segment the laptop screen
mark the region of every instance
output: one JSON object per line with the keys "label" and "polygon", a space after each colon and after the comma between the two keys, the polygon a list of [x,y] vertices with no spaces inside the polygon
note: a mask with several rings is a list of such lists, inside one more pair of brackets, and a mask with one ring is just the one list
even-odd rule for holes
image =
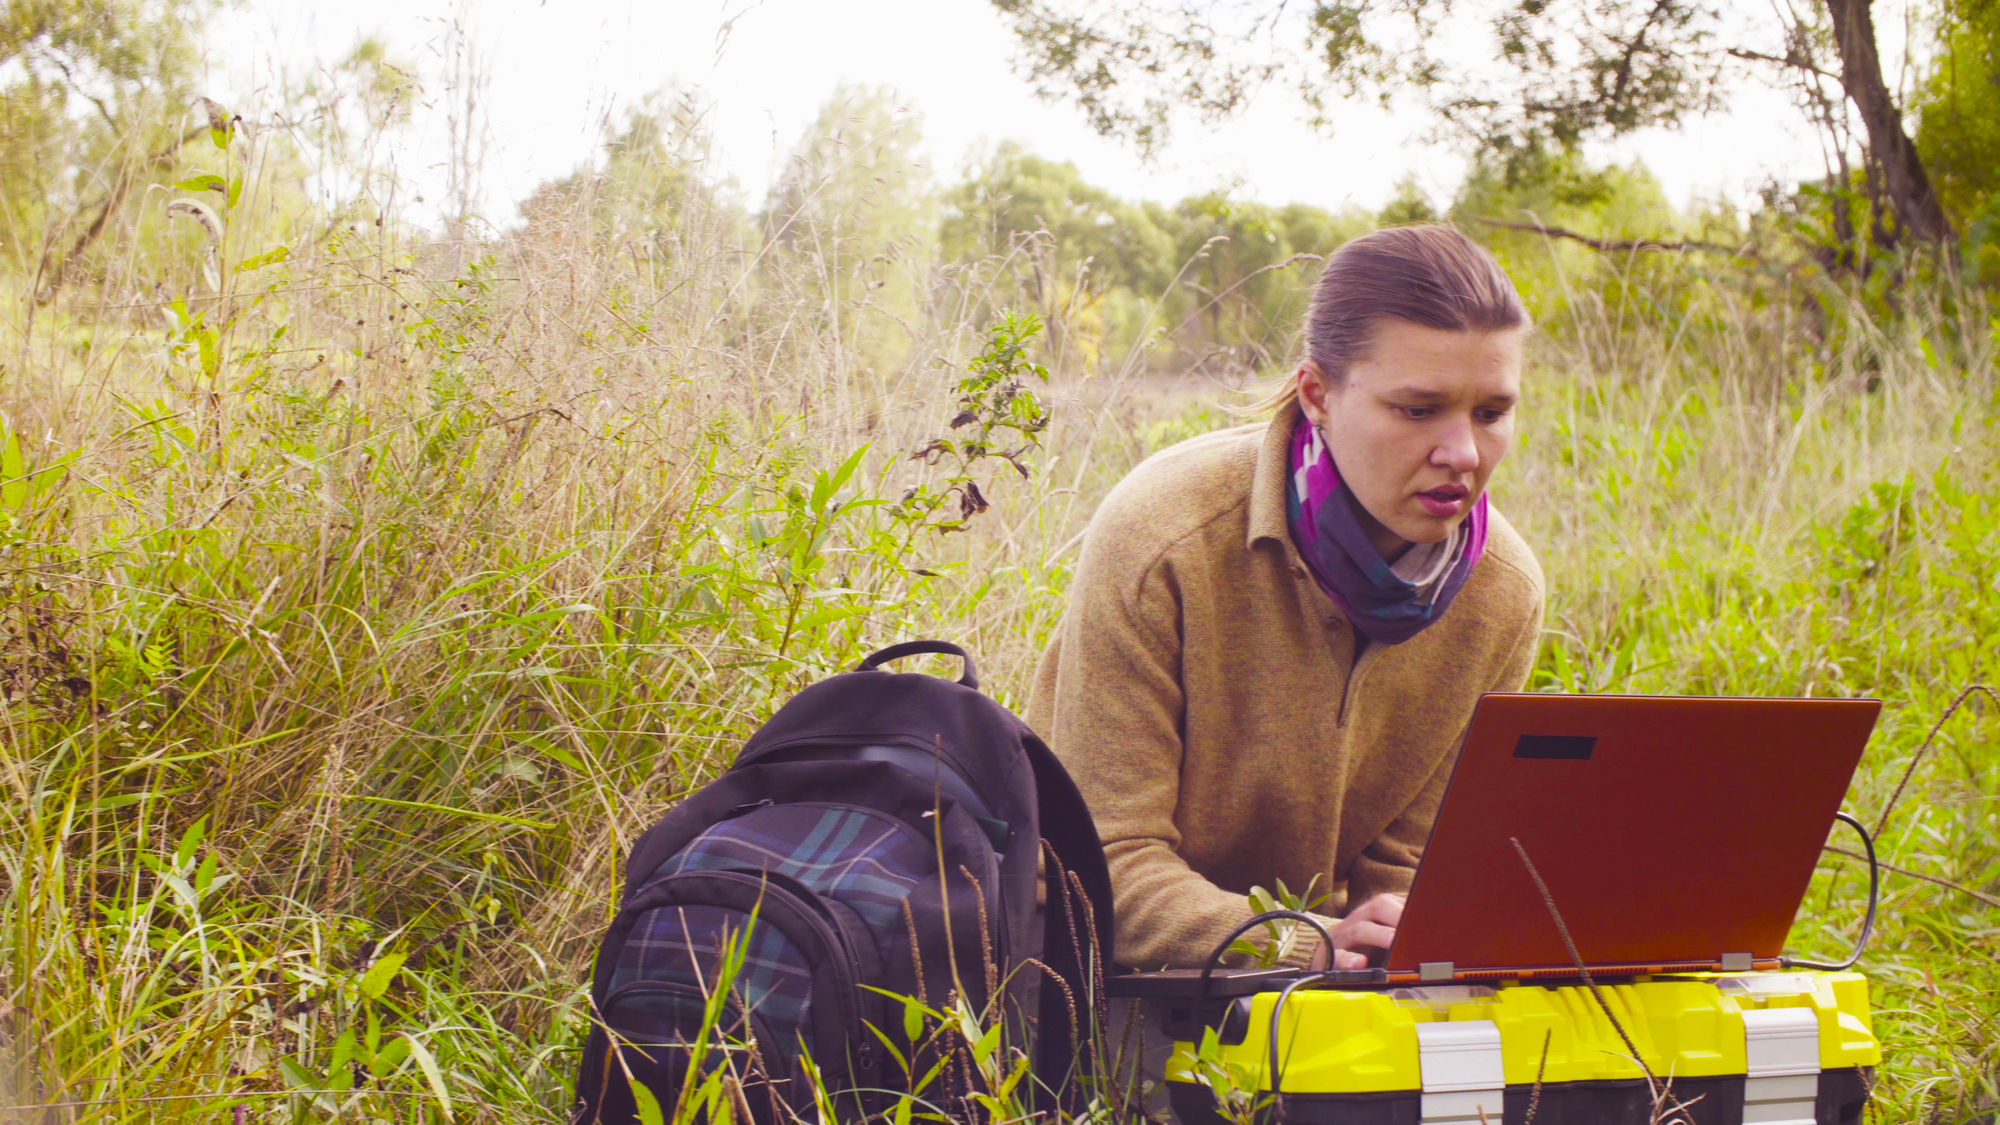
{"label": "laptop screen", "polygon": [[1590,966],[1712,964],[1778,957],[1882,705],[1877,700],[1590,696],[1488,694],[1474,711],[1386,963],[1392,973],[1448,965],[1456,972],[1567,967],[1572,963],[1546,906],[1511,841],[1518,840],[1545,882],[1586,964]]}

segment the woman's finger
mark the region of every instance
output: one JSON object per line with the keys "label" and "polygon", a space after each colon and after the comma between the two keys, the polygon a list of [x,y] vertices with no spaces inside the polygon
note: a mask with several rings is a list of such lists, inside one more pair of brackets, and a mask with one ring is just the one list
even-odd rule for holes
{"label": "woman's finger", "polygon": [[1343,949],[1339,949],[1334,952],[1334,967],[1340,970],[1367,968],[1367,958],[1363,954]]}
{"label": "woman's finger", "polygon": [[1395,928],[1364,920],[1350,919],[1332,932],[1336,946],[1341,949],[1351,949],[1362,947],[1387,949],[1394,940]]}
{"label": "woman's finger", "polygon": [[1404,898],[1398,895],[1382,894],[1371,898],[1349,913],[1348,918],[1358,920],[1375,922],[1392,927],[1399,924],[1404,905]]}

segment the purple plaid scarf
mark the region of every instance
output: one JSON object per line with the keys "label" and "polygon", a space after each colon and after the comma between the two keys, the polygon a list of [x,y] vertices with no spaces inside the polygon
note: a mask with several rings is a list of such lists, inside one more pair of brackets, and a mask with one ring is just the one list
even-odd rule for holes
{"label": "purple plaid scarf", "polygon": [[1372,546],[1360,520],[1360,503],[1343,482],[1316,426],[1301,416],[1292,434],[1287,503],[1291,536],[1319,586],[1370,641],[1389,645],[1405,641],[1442,616],[1478,561],[1485,546],[1488,504],[1483,493],[1449,537],[1437,544],[1414,545],[1391,565]]}

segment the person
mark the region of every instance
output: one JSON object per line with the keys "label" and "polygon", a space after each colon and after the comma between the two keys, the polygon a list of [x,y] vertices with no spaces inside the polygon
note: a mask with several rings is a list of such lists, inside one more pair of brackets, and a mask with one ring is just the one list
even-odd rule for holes
{"label": "person", "polygon": [[1087,527],[1063,618],[1036,671],[1027,719],[1049,742],[1088,801],[1106,852],[1114,890],[1116,962],[1131,969],[1196,968],[1252,910],[1245,895],[1255,886],[1314,887],[1333,950],[1301,926],[1281,963],[1352,968],[1388,946],[1453,764],[1455,747],[1482,692],[1521,690],[1537,655],[1544,585],[1535,556],[1486,496],[1512,439],[1529,318],[1511,280],[1487,252],[1447,226],[1380,229],[1349,241],[1329,258],[1316,284],[1302,333],[1305,358],[1266,406],[1272,419],[1196,438],[1149,457],[1107,494]]}

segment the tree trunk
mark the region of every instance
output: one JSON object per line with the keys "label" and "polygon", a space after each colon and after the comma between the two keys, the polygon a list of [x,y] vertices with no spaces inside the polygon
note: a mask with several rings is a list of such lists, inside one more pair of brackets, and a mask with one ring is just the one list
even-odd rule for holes
{"label": "tree trunk", "polygon": [[1841,64],[1841,85],[1863,120],[1871,155],[1881,169],[1891,204],[1904,231],[1915,240],[1936,244],[1953,236],[1927,173],[1883,79],[1871,9],[1873,0],[1826,0]]}

